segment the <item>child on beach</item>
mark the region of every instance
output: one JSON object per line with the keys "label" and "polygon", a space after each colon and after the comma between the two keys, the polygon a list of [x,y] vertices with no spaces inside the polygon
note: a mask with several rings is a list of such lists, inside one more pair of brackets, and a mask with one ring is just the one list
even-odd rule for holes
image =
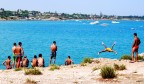
{"label": "child on beach", "polygon": [[12,69],[11,63],[12,61],[11,62],[11,57],[9,56],[7,57],[9,58],[2,63],[5,67],[6,65],[6,69]]}
{"label": "child on beach", "polygon": [[73,64],[73,61],[72,61],[70,56],[69,55],[65,62],[65,65],[69,65]]}

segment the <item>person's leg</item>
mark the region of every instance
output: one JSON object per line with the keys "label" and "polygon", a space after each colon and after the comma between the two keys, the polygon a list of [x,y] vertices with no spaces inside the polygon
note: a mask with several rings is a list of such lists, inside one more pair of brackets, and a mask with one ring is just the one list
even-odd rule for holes
{"label": "person's leg", "polygon": [[106,52],[108,50],[103,50],[99,52],[98,51],[98,55],[103,52]]}
{"label": "person's leg", "polygon": [[54,52],[54,65],[56,61],[56,52]]}
{"label": "person's leg", "polygon": [[52,57],[50,57],[50,65],[52,61]]}
{"label": "person's leg", "polygon": [[20,58],[18,56],[17,61],[16,68],[19,68],[20,66]]}
{"label": "person's leg", "polygon": [[113,53],[117,54],[117,52],[113,50],[110,52],[115,52]]}
{"label": "person's leg", "polygon": [[55,65],[56,58],[54,58],[54,63]]}
{"label": "person's leg", "polygon": [[131,62],[134,62],[134,57],[135,47],[133,47],[132,50],[132,58]]}
{"label": "person's leg", "polygon": [[138,62],[138,50],[136,50],[136,60],[134,61]]}
{"label": "person's leg", "polygon": [[107,47],[102,41],[102,44],[105,48],[106,50]]}
{"label": "person's leg", "polygon": [[113,48],[116,43],[115,41],[114,44],[113,44],[111,49],[113,49]]}
{"label": "person's leg", "polygon": [[52,63],[53,53],[54,52],[51,52],[50,63],[51,64]]}

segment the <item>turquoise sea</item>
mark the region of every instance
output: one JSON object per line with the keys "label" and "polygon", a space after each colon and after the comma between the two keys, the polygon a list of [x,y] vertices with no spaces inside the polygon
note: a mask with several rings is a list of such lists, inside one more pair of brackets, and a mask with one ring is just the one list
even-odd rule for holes
{"label": "turquoise sea", "polygon": [[[47,67],[49,63],[50,51],[50,46],[54,40],[57,42],[58,49],[57,53],[57,57],[56,64],[64,64],[64,62],[68,55],[70,55],[75,64],[77,64],[81,62],[84,57],[88,57],[97,58],[101,57],[108,58],[119,59],[122,55],[127,54],[131,55],[131,49],[133,41],[133,33],[136,32],[141,40],[141,44],[139,49],[139,53],[140,53],[144,52],[144,42],[143,44],[144,38],[144,21],[121,20],[118,21],[121,22],[117,24],[113,24],[112,25],[111,20],[99,20],[98,24],[91,25],[90,22],[93,22],[93,20],[68,20],[64,21],[0,21],[0,69],[5,69],[5,68],[2,64],[2,62],[6,59],[8,55],[12,56],[12,49],[11,51],[14,42],[18,43],[20,40],[23,44],[23,47],[26,55],[30,61],[31,61],[34,55],[39,55],[37,54],[42,53],[45,60],[45,63]],[[116,56],[114,53],[110,53],[106,52],[107,53],[101,53],[98,57],[97,53],[102,50],[104,49],[104,48],[101,43],[104,42],[110,48],[114,41],[116,41],[116,45],[114,47],[114,51],[115,49],[118,53]]]}

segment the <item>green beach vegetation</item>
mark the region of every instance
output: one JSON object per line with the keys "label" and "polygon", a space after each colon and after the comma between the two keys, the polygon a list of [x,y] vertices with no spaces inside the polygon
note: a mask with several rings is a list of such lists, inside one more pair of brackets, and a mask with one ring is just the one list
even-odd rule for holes
{"label": "green beach vegetation", "polygon": [[21,68],[15,68],[14,71],[21,71],[23,69]]}
{"label": "green beach vegetation", "polygon": [[[132,60],[132,57],[129,55],[124,55],[119,59],[122,60]],[[142,56],[138,56],[138,60],[144,60],[144,58]]]}
{"label": "green beach vegetation", "polygon": [[115,70],[125,70],[126,68],[127,67],[123,64],[119,65],[117,64],[115,64],[113,65]]}
{"label": "green beach vegetation", "polygon": [[41,75],[42,73],[39,69],[33,68],[35,69],[26,69],[25,71],[25,75]]}
{"label": "green beach vegetation", "polygon": [[49,68],[50,71],[59,70],[60,68],[60,66],[56,65],[52,64],[54,65],[50,65],[50,70]]}
{"label": "green beach vegetation", "polygon": [[28,78],[27,77],[26,82],[25,84],[37,84],[37,82]]}
{"label": "green beach vegetation", "polygon": [[92,60],[94,59],[90,58],[87,57],[83,59],[82,63],[92,63],[94,61]]}
{"label": "green beach vegetation", "polygon": [[101,68],[100,75],[103,76],[101,77],[105,79],[108,78],[112,78],[116,77],[116,73],[114,69],[115,68],[113,68],[109,66],[104,66]]}

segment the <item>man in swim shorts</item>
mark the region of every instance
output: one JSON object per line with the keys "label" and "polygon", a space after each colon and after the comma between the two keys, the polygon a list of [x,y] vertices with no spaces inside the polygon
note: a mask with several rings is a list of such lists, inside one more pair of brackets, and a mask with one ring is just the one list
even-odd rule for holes
{"label": "man in swim shorts", "polygon": [[20,62],[23,60],[21,59],[22,57],[21,53],[23,50],[21,46],[21,42],[18,43],[20,44],[16,47],[15,51],[16,59],[16,68],[22,67],[21,66]]}
{"label": "man in swim shorts", "polygon": [[3,62],[3,65],[7,66],[6,67],[6,69],[12,69],[11,63],[12,61],[11,62],[11,58],[12,57],[8,56],[8,59]]}
{"label": "man in swim shorts", "polygon": [[51,52],[50,63],[51,65],[52,59],[54,59],[54,63],[55,65],[56,58],[56,54],[57,48],[56,41],[53,41],[53,44],[51,46]]}
{"label": "man in swim shorts", "polygon": [[117,54],[117,52],[113,50],[113,48],[116,43],[115,41],[114,44],[113,43],[112,48],[108,48],[102,41],[102,44],[105,48],[106,49],[99,52],[98,51],[98,55],[103,52],[115,52],[113,53]]}
{"label": "man in swim shorts", "polygon": [[134,54],[136,51],[136,57],[135,61],[138,62],[138,52],[139,46],[141,42],[139,38],[137,37],[137,33],[134,33],[134,42],[132,46],[132,58],[131,63],[135,62],[134,61]]}
{"label": "man in swim shorts", "polygon": [[13,65],[12,63],[13,67],[14,68],[16,60],[15,50],[16,48],[16,43],[14,43],[12,48],[13,56]]}

